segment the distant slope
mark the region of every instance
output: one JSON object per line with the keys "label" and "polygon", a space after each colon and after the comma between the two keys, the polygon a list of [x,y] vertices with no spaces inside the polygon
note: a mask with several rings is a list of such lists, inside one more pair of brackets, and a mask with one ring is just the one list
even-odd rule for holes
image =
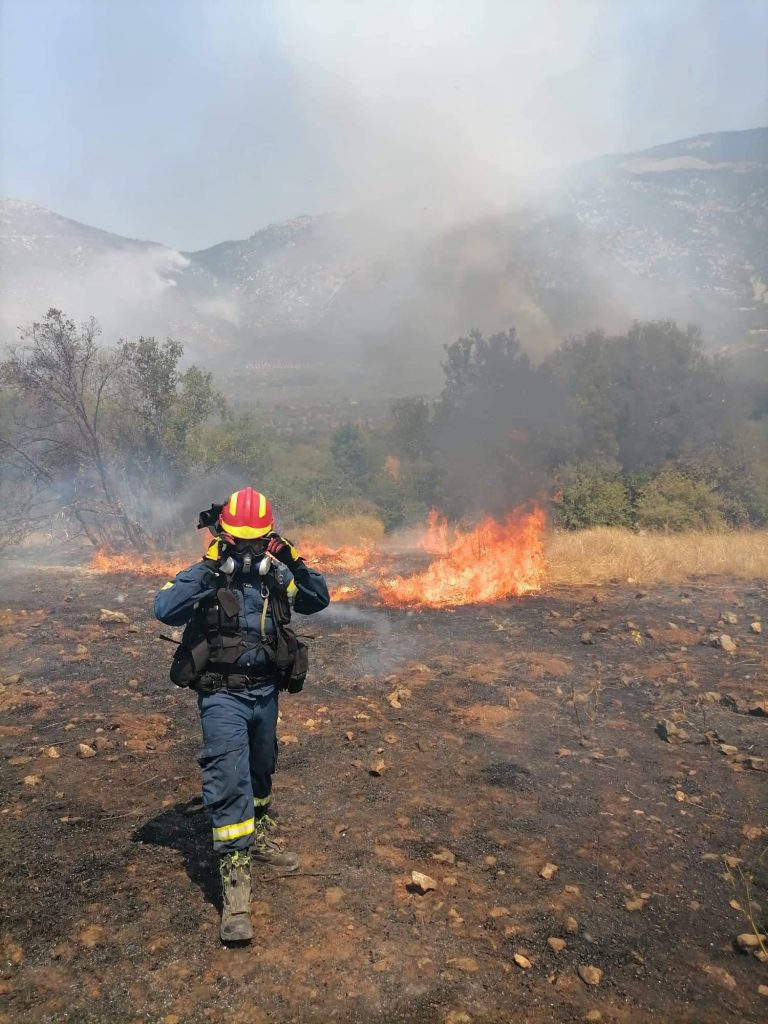
{"label": "distant slope", "polygon": [[[40,316],[49,305],[59,305],[80,317],[94,312],[109,335],[168,332],[184,341],[191,353],[224,368],[249,364],[263,379],[266,364],[286,362],[306,369],[309,380],[319,365],[332,374],[355,371],[374,381],[417,383],[437,372],[440,345],[475,326],[489,332],[515,324],[526,343],[545,350],[562,337],[599,325],[616,330],[636,316],[670,316],[699,323],[713,344],[739,344],[768,330],[768,127],[749,131],[716,133],[657,146],[645,151],[600,158],[572,170],[555,190],[531,206],[436,233],[416,224],[396,229],[370,211],[348,216],[302,217],[261,229],[246,239],[226,242],[198,252],[182,253],[155,243],[124,239],[12,199],[0,202],[0,317],[7,340],[16,324]],[[243,373],[232,374],[241,386]]]}

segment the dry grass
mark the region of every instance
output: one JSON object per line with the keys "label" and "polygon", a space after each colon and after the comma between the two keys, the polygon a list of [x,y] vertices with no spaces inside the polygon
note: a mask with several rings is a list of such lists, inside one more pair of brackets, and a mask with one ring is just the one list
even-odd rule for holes
{"label": "dry grass", "polygon": [[549,567],[547,579],[550,584],[597,584],[615,580],[632,579],[640,583],[659,581],[681,581],[695,575],[719,575],[750,579],[768,576],[768,531],[740,531],[720,532],[694,531],[676,534],[649,533],[637,534],[625,529],[602,527],[575,532],[553,532],[548,538],[546,551]]}

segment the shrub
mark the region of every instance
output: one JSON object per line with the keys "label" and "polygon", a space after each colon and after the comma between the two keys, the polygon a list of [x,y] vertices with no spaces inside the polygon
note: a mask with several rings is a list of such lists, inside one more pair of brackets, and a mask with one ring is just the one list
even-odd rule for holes
{"label": "shrub", "polygon": [[583,468],[566,471],[566,481],[555,504],[554,517],[556,524],[567,529],[576,529],[593,526],[630,526],[632,515],[628,491],[625,483],[619,476],[606,474],[598,469]]}
{"label": "shrub", "polygon": [[653,529],[680,530],[702,528],[716,528],[724,525],[720,498],[707,482],[687,476],[671,466],[665,468],[642,487],[638,495],[636,515],[637,525]]}

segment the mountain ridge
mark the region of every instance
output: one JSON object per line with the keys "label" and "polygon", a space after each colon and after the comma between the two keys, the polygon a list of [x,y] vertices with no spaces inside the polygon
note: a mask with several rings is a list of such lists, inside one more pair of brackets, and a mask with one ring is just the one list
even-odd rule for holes
{"label": "mountain ridge", "polygon": [[185,253],[159,242],[125,238],[18,200],[0,200],[0,320],[6,342],[17,324],[38,318],[53,304],[80,318],[94,312],[108,336],[155,333],[180,337],[194,357],[261,360],[279,348],[286,357],[313,360],[393,376],[393,364],[407,354],[416,376],[434,365],[442,344],[476,326],[487,332],[516,325],[524,342],[535,351],[548,350],[563,336],[599,326],[616,330],[635,317],[666,316],[698,322],[712,345],[734,344],[768,331],[768,127],[695,136],[632,152],[597,157],[571,170],[556,189],[522,208],[437,230],[414,223],[398,229],[369,213],[304,215],[267,225],[246,236]]}

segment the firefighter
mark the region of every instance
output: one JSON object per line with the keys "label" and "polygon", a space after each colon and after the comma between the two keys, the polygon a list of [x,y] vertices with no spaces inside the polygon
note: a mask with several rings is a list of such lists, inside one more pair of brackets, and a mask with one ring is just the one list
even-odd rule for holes
{"label": "firefighter", "polygon": [[283,874],[297,870],[298,855],[285,849],[274,835],[276,824],[271,812],[272,779],[277,759],[276,727],[279,689],[300,690],[306,670],[306,648],[287,624],[292,610],[308,615],[327,607],[330,598],[323,575],[307,567],[292,543],[275,532],[271,505],[265,496],[249,487],[232,493],[225,503],[200,516],[216,538],[201,561],[182,571],[156,594],[154,605],[155,616],[167,625],[186,627],[171,670],[172,681],[196,689],[204,745],[197,759],[201,767],[203,800],[212,818],[213,846],[219,857],[223,896],[220,936],[224,942],[248,942],[253,934],[250,917],[251,857]]}

